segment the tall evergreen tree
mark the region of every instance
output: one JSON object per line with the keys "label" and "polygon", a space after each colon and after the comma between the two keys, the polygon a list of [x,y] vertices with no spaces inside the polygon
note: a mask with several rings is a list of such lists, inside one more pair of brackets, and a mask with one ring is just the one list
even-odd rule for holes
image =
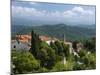
{"label": "tall evergreen tree", "polygon": [[55,44],[57,48],[57,50],[56,50],[58,55],[63,56],[63,48],[60,41],[55,41],[54,45]]}
{"label": "tall evergreen tree", "polygon": [[37,58],[37,55],[40,48],[40,40],[38,35],[32,30],[31,35],[31,50],[30,50],[33,55]]}

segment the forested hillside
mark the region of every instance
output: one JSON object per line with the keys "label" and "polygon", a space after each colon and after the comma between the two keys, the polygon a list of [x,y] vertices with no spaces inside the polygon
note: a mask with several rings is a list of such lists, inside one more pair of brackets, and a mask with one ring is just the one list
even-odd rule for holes
{"label": "forested hillside", "polygon": [[12,28],[11,27],[12,35],[19,34],[29,34],[30,32],[30,31],[34,29],[34,31],[40,35],[46,35],[51,37],[55,37],[61,39],[63,39],[63,35],[65,35],[67,40],[75,40],[84,39],[88,39],[90,37],[94,37],[95,36],[96,28],[95,30],[95,25],[87,26],[89,27],[81,26],[71,26],[63,24],[58,24],[54,25],[49,25],[35,26],[23,26],[19,25],[21,26],[17,25],[13,25],[11,26]]}

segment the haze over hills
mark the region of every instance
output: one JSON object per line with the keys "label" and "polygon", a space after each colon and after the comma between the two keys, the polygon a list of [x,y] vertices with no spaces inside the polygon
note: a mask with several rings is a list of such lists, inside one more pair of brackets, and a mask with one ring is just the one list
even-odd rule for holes
{"label": "haze over hills", "polygon": [[83,39],[87,39],[91,37],[95,37],[96,33],[96,29],[95,25],[90,25],[92,26],[88,25],[84,26],[86,25],[82,25],[78,26],[80,25],[74,26],[71,25],[71,26],[64,24],[56,24],[54,25],[48,25],[34,26],[30,26],[16,25],[12,25],[11,32],[12,30],[12,35],[19,34],[28,34],[32,31],[30,30],[34,30],[37,34],[42,35],[46,35],[50,37],[55,37],[59,39],[63,39],[63,35],[65,35],[67,40],[76,40]]}

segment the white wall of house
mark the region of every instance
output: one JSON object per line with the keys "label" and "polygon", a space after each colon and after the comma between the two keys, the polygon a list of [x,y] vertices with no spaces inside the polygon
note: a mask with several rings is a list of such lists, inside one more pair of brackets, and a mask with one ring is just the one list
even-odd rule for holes
{"label": "white wall of house", "polygon": [[29,51],[30,48],[27,43],[18,42],[20,43],[17,42],[19,41],[15,41],[11,43],[11,49],[14,50],[20,50]]}
{"label": "white wall of house", "polygon": [[49,40],[45,42],[49,45],[50,45],[50,42],[55,42],[55,40]]}

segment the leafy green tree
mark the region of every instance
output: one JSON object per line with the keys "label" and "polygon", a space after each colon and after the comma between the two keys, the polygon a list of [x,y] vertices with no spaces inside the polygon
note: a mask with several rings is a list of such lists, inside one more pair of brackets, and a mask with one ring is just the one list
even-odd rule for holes
{"label": "leafy green tree", "polygon": [[77,63],[75,63],[73,67],[73,70],[85,70],[86,69],[86,65]]}
{"label": "leafy green tree", "polygon": [[82,58],[84,61],[85,66],[86,64],[86,69],[95,69],[96,67],[96,54],[94,53],[89,53],[91,54],[86,54],[84,58]]}
{"label": "leafy green tree", "polygon": [[83,49],[81,50],[80,50],[78,54],[80,57],[81,58],[85,56],[87,52],[87,51]]}
{"label": "leafy green tree", "polygon": [[[80,62],[84,64],[80,65],[81,69],[94,69],[96,68],[96,55],[93,51],[93,53],[89,51],[83,50],[82,49],[79,53],[80,58],[79,59]],[[82,68],[82,67],[83,67],[84,68]]]}
{"label": "leafy green tree", "polygon": [[57,55],[55,56],[56,62],[56,63],[64,60],[62,59],[65,57]]}
{"label": "leafy green tree", "polygon": [[56,59],[55,50],[48,45],[45,41],[42,41],[41,43],[39,52],[37,54],[37,59],[40,60],[41,64],[40,62],[41,67],[48,68],[46,69],[51,69],[55,64],[56,63]]}
{"label": "leafy green tree", "polygon": [[75,56],[71,54],[67,57],[66,70],[70,71],[68,70],[73,70],[73,68],[76,62],[74,57]]}
{"label": "leafy green tree", "polygon": [[69,55],[67,59],[66,65],[65,63],[64,65],[62,61],[57,62],[53,68],[52,70],[55,71],[69,71],[73,70],[74,64],[77,63],[73,60],[75,60],[73,55]]}
{"label": "leafy green tree", "polygon": [[72,45],[73,49],[77,52],[77,45],[78,41],[73,41]]}
{"label": "leafy green tree", "polygon": [[54,49],[56,51],[57,50],[57,46],[54,44],[56,43],[50,42],[50,47]]}
{"label": "leafy green tree", "polygon": [[40,65],[39,61],[35,59],[33,55],[29,52],[13,51],[12,52],[12,57],[11,55],[12,59],[11,57],[12,61],[12,65],[16,67],[13,68],[12,66],[13,71],[15,74],[19,74],[28,73],[37,72],[38,68],[39,70]]}
{"label": "leafy green tree", "polygon": [[46,47],[41,50],[42,51],[44,56],[42,58],[44,59],[41,59],[41,65],[42,67],[46,67],[47,69],[51,69],[55,64],[56,63],[55,52],[51,47]]}
{"label": "leafy green tree", "polygon": [[62,42],[63,52],[66,57],[67,58],[70,54],[69,49],[69,45],[67,45]]}
{"label": "leafy green tree", "polygon": [[94,37],[90,39],[85,41],[84,43],[84,47],[90,51],[93,52],[97,51],[96,50],[96,38]]}
{"label": "leafy green tree", "polygon": [[45,41],[41,41],[39,53],[38,51],[37,55],[37,59],[41,60],[45,60],[48,54],[46,49],[48,46],[48,45]]}

